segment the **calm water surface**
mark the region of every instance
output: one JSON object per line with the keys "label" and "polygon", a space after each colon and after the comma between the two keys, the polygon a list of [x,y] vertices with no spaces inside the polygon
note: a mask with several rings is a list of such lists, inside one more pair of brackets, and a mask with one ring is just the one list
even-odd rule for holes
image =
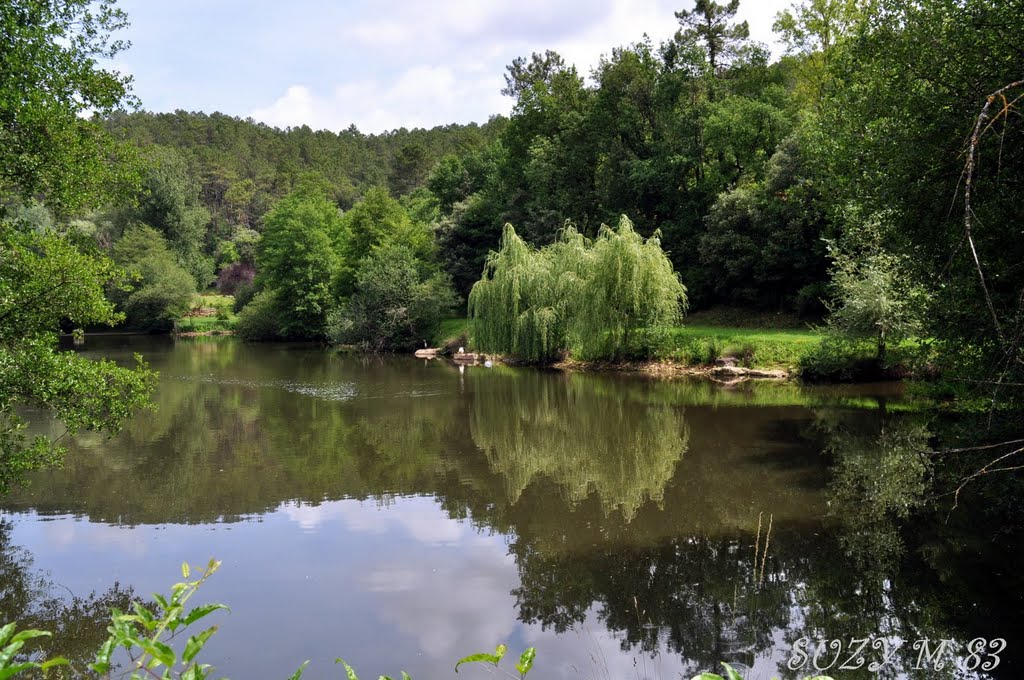
{"label": "calm water surface", "polygon": [[[127,361],[138,351],[161,373],[156,412],[141,414],[115,439],[85,433],[74,440],[65,469],[36,476],[28,490],[4,501],[0,539],[5,616],[65,628],[71,654],[92,649],[106,605],[168,589],[182,563],[221,559],[224,566],[197,597],[230,605],[205,659],[232,678],[284,678],[309,658],[308,678],[340,677],[332,660],[341,655],[366,678],[406,669],[416,680],[451,677],[455,659],[506,642],[513,653],[536,645],[539,660],[531,678],[686,678],[725,659],[750,668],[750,677],[805,677],[784,668],[794,641],[884,635],[891,639],[1009,637],[1002,668],[1013,661],[1014,633],[985,607],[1007,600],[1005,578],[980,575],[983,553],[950,548],[957,523],[907,530],[874,507],[915,493],[922,474],[907,451],[927,441],[927,432],[894,388],[812,389],[786,385],[719,387],[704,383],[496,368],[458,368],[443,362],[342,356],[313,347],[253,346],[230,340],[116,339],[90,339],[88,354]],[[896,654],[882,677],[943,675],[912,671],[916,651]],[[95,609],[69,623],[68,602],[93,592]],[[457,677],[492,677],[486,669],[469,669]],[[882,489],[864,481],[884,468]]]}

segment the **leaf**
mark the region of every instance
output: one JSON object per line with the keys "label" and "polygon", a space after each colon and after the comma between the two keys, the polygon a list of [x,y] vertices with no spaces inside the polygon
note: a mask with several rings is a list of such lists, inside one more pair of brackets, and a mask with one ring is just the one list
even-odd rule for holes
{"label": "leaf", "polygon": [[459,660],[455,666],[455,672],[457,672],[460,665],[467,663],[491,663],[497,666],[507,651],[506,645],[500,643],[495,650],[495,654],[479,653],[467,656]]}
{"label": "leaf", "polygon": [[152,630],[156,624],[152,612],[139,602],[133,604],[133,608],[140,621],[147,629]]}
{"label": "leaf", "polygon": [[190,565],[186,562],[182,562],[181,569],[182,577],[186,579],[190,576]]}
{"label": "leaf", "polygon": [[301,680],[304,670],[308,665],[310,663],[308,659],[302,663],[294,673],[287,680]]}
{"label": "leaf", "polygon": [[8,640],[12,634],[15,629],[16,624],[12,622],[5,625],[0,629],[0,645],[5,644]]}
{"label": "leaf", "polygon": [[532,668],[536,654],[536,649],[533,647],[528,647],[521,655],[519,660],[516,665],[516,668],[519,672],[521,676],[525,676]]}
{"label": "leaf", "polygon": [[27,670],[39,668],[39,664],[31,662],[27,662],[0,669],[0,680],[4,680]]}
{"label": "leaf", "polygon": [[101,675],[106,674],[111,669],[110,658],[116,645],[116,641],[115,637],[110,637],[105,640],[97,653],[96,661],[88,666],[90,669]]}
{"label": "leaf", "polygon": [[189,584],[183,583],[177,583],[172,586],[171,592],[172,594],[171,600],[172,606],[177,605],[183,595],[189,587]]}
{"label": "leaf", "polygon": [[12,642],[3,648],[0,652],[0,667],[6,666],[21,648],[24,644],[24,641],[15,641],[17,642]]}
{"label": "leaf", "polygon": [[213,626],[197,635],[189,637],[182,655],[182,661],[189,664],[201,650],[208,640],[217,630],[217,626]]}
{"label": "leaf", "polygon": [[402,680],[412,680],[412,679],[404,670],[402,671],[401,672]]}
{"label": "leaf", "polygon": [[726,670],[728,680],[743,680],[743,676],[739,673],[728,664],[722,661],[721,664]]}
{"label": "leaf", "polygon": [[191,610],[182,620],[182,624],[187,627],[192,624],[217,610],[231,610],[226,605],[220,604],[210,604],[197,607]]}
{"label": "leaf", "polygon": [[176,658],[175,652],[167,644],[157,640],[140,640],[139,645],[144,651],[152,656],[153,660],[170,668],[174,665]]}
{"label": "leaf", "polygon": [[693,677],[692,680],[726,680],[721,676],[714,673],[705,672]]}
{"label": "leaf", "polygon": [[70,662],[66,658],[58,656],[49,659],[41,663],[39,667],[43,670],[58,666],[70,665]]}
{"label": "leaf", "polygon": [[336,658],[335,663],[339,663],[342,664],[346,671],[346,676],[347,680],[359,680],[354,670],[344,660],[340,658]]}

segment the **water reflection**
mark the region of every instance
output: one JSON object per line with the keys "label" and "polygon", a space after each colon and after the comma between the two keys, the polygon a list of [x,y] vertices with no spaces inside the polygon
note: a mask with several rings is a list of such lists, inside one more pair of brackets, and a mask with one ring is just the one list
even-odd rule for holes
{"label": "water reflection", "polygon": [[53,632],[53,638],[38,640],[30,646],[34,652],[49,657],[60,654],[69,661],[68,667],[57,670],[58,674],[70,672],[78,676],[87,675],[89,663],[95,660],[96,652],[105,638],[111,607],[126,611],[138,600],[131,587],[123,587],[117,582],[101,593],[94,591],[77,595],[53,581],[48,573],[36,566],[34,556],[23,547],[12,543],[11,536],[13,526],[10,521],[0,519],[0,616],[5,621],[18,621],[20,629],[37,629]]}
{"label": "water reflection", "polygon": [[[998,629],[958,615],[982,585],[954,566],[965,559],[949,524],[937,534],[923,531],[921,496],[932,470],[917,455],[931,435],[921,418],[891,410],[889,398],[784,385],[722,389],[703,383],[651,381],[628,377],[474,368],[462,372],[444,363],[335,355],[312,347],[261,347],[232,342],[146,343],[146,354],[161,374],[158,411],[140,416],[114,441],[87,435],[76,439],[65,469],[37,476],[28,491],[4,501],[11,522],[5,555],[29,554],[53,573],[49,580],[78,592],[102,589],[119,579],[146,593],[165,589],[180,561],[219,556],[226,564],[205,596],[232,604],[210,660],[233,677],[286,677],[302,659],[314,659],[308,677],[331,677],[333,657],[341,653],[365,675],[407,670],[418,678],[448,677],[453,659],[507,640],[515,650],[536,643],[540,659],[532,677],[686,677],[728,659],[752,669],[752,677],[804,677],[785,668],[791,644],[800,638],[830,639],[873,634],[968,638]],[[937,677],[914,669],[909,647],[881,675]],[[104,355],[128,359],[137,346],[103,349]]]}

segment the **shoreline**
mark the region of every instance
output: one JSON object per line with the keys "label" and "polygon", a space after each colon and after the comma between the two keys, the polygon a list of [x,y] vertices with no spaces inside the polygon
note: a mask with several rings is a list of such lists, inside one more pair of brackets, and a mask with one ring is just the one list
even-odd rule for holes
{"label": "shoreline", "polygon": [[[766,382],[794,382],[810,384],[862,384],[878,382],[901,382],[906,376],[865,376],[860,379],[818,380],[805,380],[795,366],[776,367],[741,366],[739,357],[727,355],[716,360],[715,364],[685,364],[672,359],[653,359],[610,361],[588,361],[566,358],[550,364],[538,364],[521,361],[504,355],[470,352],[447,354],[442,346],[397,353],[428,360],[441,359],[458,366],[482,366],[486,363],[516,367],[528,367],[545,370],[634,374],[663,379],[684,378],[700,378],[727,386],[751,380]],[[173,338],[238,337],[234,330],[214,330],[204,331],[184,331],[155,334]],[[85,337],[152,335],[135,331],[88,332]],[[61,338],[71,338],[69,334],[62,334]],[[349,351],[360,351],[350,347]]]}
{"label": "shoreline", "polygon": [[570,359],[565,359],[551,366],[560,370],[570,370],[606,372],[639,373],[656,377],[670,378],[683,376],[704,378],[727,384],[750,380],[788,381],[800,378],[796,372],[782,369],[748,368],[727,363],[716,365],[689,365],[663,360],[648,360],[609,362],[589,362]]}
{"label": "shoreline", "polygon": [[747,380],[791,381],[800,379],[796,371],[778,368],[749,368],[736,365],[739,361],[732,357],[725,357],[714,365],[690,365],[664,360],[592,361],[584,361],[567,358],[551,364],[532,364],[519,361],[504,356],[469,352],[451,355],[443,354],[439,348],[428,348],[414,352],[414,357],[428,359],[441,358],[460,366],[471,365],[483,365],[487,362],[503,365],[567,371],[619,373],[635,373],[664,378],[683,377],[699,377],[725,384],[733,384]]}

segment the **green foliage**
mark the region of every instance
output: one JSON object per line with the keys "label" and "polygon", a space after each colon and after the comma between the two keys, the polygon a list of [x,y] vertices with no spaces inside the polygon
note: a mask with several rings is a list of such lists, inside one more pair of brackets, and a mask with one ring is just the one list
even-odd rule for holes
{"label": "green foliage", "polygon": [[100,675],[110,676],[116,667],[112,657],[117,649],[124,649],[130,661],[131,669],[128,676],[133,680],[156,677],[165,680],[201,680],[210,676],[212,668],[195,660],[217,629],[216,625],[189,636],[180,654],[167,643],[172,637],[217,611],[228,608],[219,604],[202,605],[189,609],[185,606],[202,584],[219,569],[220,562],[211,559],[199,579],[188,581],[192,568],[186,563],[182,563],[182,577],[186,580],[173,586],[169,597],[154,593],[156,607],[152,610],[139,602],[135,604],[131,613],[124,613],[116,609],[111,612],[110,636],[101,647],[90,669]]}
{"label": "green foliage", "polygon": [[548,252],[534,250],[517,235],[511,225],[505,225],[499,251],[489,253],[482,278],[473,286],[468,302],[469,314],[473,322],[473,336],[477,348],[486,352],[502,352],[512,354],[528,361],[541,362],[554,360],[566,347],[568,325],[569,297],[558,293],[568,293],[567,286],[559,287],[559,272],[554,269],[555,263]]}
{"label": "green foliage", "polygon": [[878,364],[885,365],[887,348],[909,338],[917,337],[923,329],[930,296],[924,287],[910,279],[904,259],[883,251],[864,253],[854,256],[832,248],[831,253],[835,263],[831,279],[835,290],[835,300],[829,305],[828,330],[842,337],[852,339],[868,338],[874,341]]}
{"label": "green foliage", "polygon": [[254,341],[279,339],[283,337],[283,331],[280,323],[282,311],[276,293],[272,291],[260,291],[239,311],[235,330],[242,339]]}
{"label": "green foliage", "polygon": [[15,407],[28,406],[54,412],[71,433],[84,429],[118,430],[135,410],[147,402],[156,378],[139,359],[135,370],[121,367],[110,361],[91,361],[70,352],[57,352],[57,331],[62,323],[69,322],[80,327],[92,324],[115,324],[123,318],[104,296],[105,285],[121,279],[121,272],[106,258],[84,254],[69,238],[49,232],[35,232],[0,219],[0,461],[0,494],[22,481],[27,471],[59,462],[65,450],[42,435],[28,443],[23,433],[26,425],[15,413]]}
{"label": "green foliage", "polygon": [[709,66],[714,71],[727,64],[737,49],[737,44],[749,38],[749,28],[747,22],[731,23],[739,5],[739,0],[731,0],[726,4],[720,4],[710,0],[696,0],[694,10],[684,10],[676,12],[676,17],[679,21],[681,29],[678,39],[685,42],[701,42],[706,53]]}
{"label": "green foliage", "polygon": [[[636,333],[660,326],[671,326],[681,321],[686,302],[686,291],[661,247],[659,233],[645,240],[634,230],[631,222],[623,216],[616,228],[602,227],[583,264],[572,267],[570,274],[579,277],[581,285],[573,301],[571,320],[573,349],[578,348],[583,358],[618,357],[632,350]],[[571,278],[568,287],[574,283]]]}
{"label": "green foliage", "polygon": [[131,145],[115,143],[94,118],[87,117],[91,111],[104,115],[133,102],[129,94],[130,77],[99,67],[100,61],[114,57],[127,45],[110,35],[126,25],[126,16],[108,0],[11,0],[0,5],[0,128],[0,192],[17,194],[26,198],[44,196],[49,207],[63,216],[120,194],[131,177],[131,165],[123,162],[133,157]]}
{"label": "green foliage", "polygon": [[442,320],[454,311],[459,301],[452,289],[449,276],[432,270],[416,258],[412,250],[402,245],[387,244],[378,247],[361,260],[356,271],[355,292],[340,310],[333,313],[329,321],[329,336],[336,342],[358,345],[369,351],[413,350],[434,337]]}
{"label": "green foliage", "polygon": [[849,382],[869,374],[868,367],[877,367],[874,358],[872,348],[861,343],[851,342],[835,335],[831,335],[824,338],[813,348],[800,358],[800,375],[802,379],[811,382]]}
{"label": "green foliage", "polygon": [[[829,87],[824,89],[819,111],[807,121],[812,132],[814,162],[822,169],[823,191],[843,213],[854,209],[865,215],[888,215],[877,241],[878,250],[897,258],[898,278],[926,285],[933,297],[922,333],[940,345],[939,366],[946,371],[963,366],[958,378],[993,397],[989,381],[1024,384],[1018,344],[1002,342],[998,326],[1009,329],[1003,337],[1020,336],[1020,296],[1024,286],[1024,240],[1019,237],[1022,185],[1005,180],[1024,172],[1024,129],[1019,122],[1019,87],[993,99],[979,132],[974,172],[966,176],[967,145],[989,95],[1021,78],[1020,55],[1024,47],[1019,4],[981,0],[883,0],[858,7],[863,15],[854,17],[852,30],[831,51],[828,61]],[[1021,396],[1020,389],[995,390],[1000,397]],[[974,221],[971,244],[966,241],[966,216]],[[839,245],[854,249],[864,244],[855,234],[854,242]],[[964,193],[969,184],[973,198],[968,211]],[[873,268],[886,271],[891,262],[878,261]],[[984,291],[978,269],[985,275]]]}
{"label": "green foliage", "polygon": [[264,304],[271,299],[276,300],[279,317],[277,325],[279,335],[286,338],[319,338],[324,337],[326,318],[333,304],[330,286],[337,259],[331,238],[341,230],[341,215],[336,206],[318,192],[299,189],[277,203],[266,217],[264,233],[258,245],[256,286],[273,293],[273,298],[264,297]]}
{"label": "green foliage", "polygon": [[[115,144],[96,122],[81,116],[91,110],[106,114],[129,101],[127,77],[98,68],[97,59],[115,56],[125,45],[110,41],[110,33],[124,26],[125,16],[111,2],[18,0],[0,5],[0,179],[0,193],[9,198],[13,194],[27,199],[45,196],[48,209],[61,216],[121,194],[132,167],[116,163],[131,155],[130,147]],[[17,407],[28,406],[54,411],[71,433],[84,428],[117,431],[134,410],[146,402],[155,378],[139,361],[135,371],[105,361],[95,362],[56,349],[56,334],[63,322],[79,326],[116,323],[122,319],[103,295],[105,285],[122,277],[109,260],[81,251],[76,232],[62,237],[37,220],[35,229],[12,223],[0,213],[0,494],[23,480],[27,471],[59,462],[64,450],[42,435],[29,443],[24,436],[25,423],[14,413]]]}
{"label": "green foliage", "polygon": [[425,174],[444,156],[455,152],[468,153],[483,147],[495,138],[506,120],[499,116],[484,124],[449,125],[426,129],[400,129],[378,134],[362,134],[354,126],[342,131],[314,130],[302,125],[283,129],[222,114],[179,111],[171,113],[118,113],[106,117],[106,128],[144,147],[153,144],[174,149],[186,158],[192,177],[199,183],[202,206],[211,213],[211,223],[261,231],[265,213],[278,200],[294,190],[304,174],[315,173],[325,181],[328,196],[346,211],[373,186],[387,186],[395,180],[402,183],[397,194],[407,193],[424,183]]}
{"label": "green foliage", "polygon": [[631,222],[623,216],[617,228],[602,227],[593,243],[567,225],[557,242],[539,251],[531,248],[507,224],[499,251],[490,254],[482,278],[472,289],[468,308],[473,321],[473,338],[479,350],[508,353],[533,362],[551,361],[566,350],[574,350],[586,359],[616,357],[633,350],[637,334],[680,321],[686,292],[661,248],[657,235],[645,240],[634,231]]}
{"label": "green foliage", "polygon": [[863,17],[855,0],[806,0],[778,13],[773,30],[779,34],[790,50],[810,54],[818,53],[827,56],[839,41],[850,33],[856,25],[857,20]]}
{"label": "green foliage", "polygon": [[51,636],[50,632],[30,629],[16,632],[16,623],[10,623],[0,628],[0,679],[4,680],[15,675],[31,670],[45,671],[51,667],[67,665],[67,660],[61,657],[52,658],[43,662],[29,661],[16,661],[26,642],[34,639]]}
{"label": "green foliage", "polygon": [[[456,663],[455,668],[457,674],[460,665],[471,663],[487,663],[497,667],[508,651],[506,644],[499,644],[496,648],[494,654],[482,653],[478,653],[466,656],[461,659]],[[523,651],[515,665],[520,678],[524,678],[532,668],[536,653],[535,648],[530,647]]]}
{"label": "green foliage", "polygon": [[451,154],[441,158],[430,173],[426,185],[429,190],[438,200],[440,209],[444,214],[449,214],[456,203],[461,201],[470,195],[470,176],[459,156]]}
{"label": "green foliage", "polygon": [[341,254],[340,268],[335,277],[335,293],[344,299],[355,291],[356,271],[363,259],[370,255],[375,247],[388,243],[396,243],[408,248],[419,258],[430,259],[433,255],[433,237],[428,227],[421,223],[414,222],[402,204],[390,196],[384,188],[371,188],[362,199],[343,215],[339,224],[332,234],[335,239],[337,251]]}
{"label": "green foliage", "polygon": [[792,138],[782,143],[768,163],[765,179],[720,195],[708,213],[706,231],[700,238],[700,261],[710,280],[710,289],[715,299],[731,304],[763,309],[784,309],[808,313],[821,312],[821,302],[805,294],[826,279],[825,243],[821,240],[829,228],[823,199],[818,193],[797,139]]}
{"label": "green foliage", "polygon": [[127,321],[131,326],[148,331],[166,331],[172,329],[174,320],[184,314],[190,308],[196,292],[193,277],[177,264],[163,236],[151,227],[140,225],[129,229],[113,249],[114,261],[129,273],[132,282],[124,287],[114,287],[111,291],[111,297],[125,314]]}
{"label": "green foliage", "polygon": [[414,143],[407,143],[398,149],[391,161],[391,172],[389,178],[389,185],[393,193],[398,196],[406,195],[418,186],[422,184],[430,168],[430,161],[427,149],[422,144]]}
{"label": "green foliage", "polygon": [[206,288],[212,281],[215,273],[212,258],[202,252],[205,229],[210,216],[199,200],[200,185],[191,174],[182,155],[172,149],[155,146],[146,150],[143,157],[142,190],[135,203],[120,212],[119,219],[125,224],[142,223],[154,228],[165,237],[179,264],[191,274],[200,288]]}
{"label": "green foliage", "polygon": [[461,295],[467,297],[473,285],[478,279],[487,259],[487,254],[501,238],[500,205],[492,192],[477,192],[454,204],[450,213],[441,219],[437,229],[437,239],[439,254],[446,270],[452,275],[456,290]]}

